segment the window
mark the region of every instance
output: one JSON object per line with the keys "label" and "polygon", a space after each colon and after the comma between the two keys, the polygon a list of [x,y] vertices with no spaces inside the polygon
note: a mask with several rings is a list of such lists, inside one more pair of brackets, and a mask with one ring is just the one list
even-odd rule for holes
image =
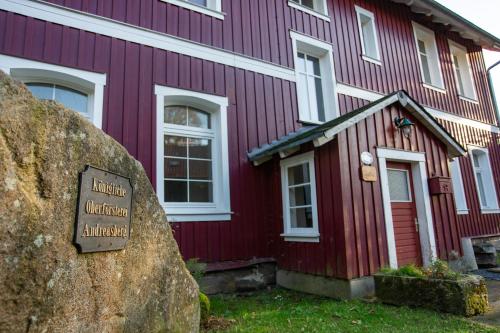
{"label": "window", "polygon": [[221,0],[161,0],[163,1],[181,7],[197,12],[223,20],[225,15],[222,10]]}
{"label": "window", "polygon": [[482,212],[485,213],[494,213],[499,212],[499,210],[495,185],[490,163],[488,149],[476,147],[471,149],[469,151],[475,178],[477,191]]}
{"label": "window", "polygon": [[466,48],[455,43],[450,41],[450,47],[451,55],[453,66],[457,87],[458,95],[463,98],[475,101],[477,99],[471,70],[467,52]]}
{"label": "window", "polygon": [[41,99],[52,100],[59,102],[68,108],[80,113],[90,121],[98,128],[102,127],[103,100],[104,92],[104,87],[106,83],[106,75],[98,73],[91,72],[55,65],[8,56],[0,55],[0,67],[14,78],[25,83],[34,96]]}
{"label": "window", "polygon": [[283,207],[284,231],[283,235],[287,241],[314,242],[319,242],[317,207],[314,162],[314,152],[304,154],[281,161],[281,172]]}
{"label": "window", "polygon": [[289,0],[288,3],[289,6],[305,12],[309,14],[320,18],[324,20],[329,22],[331,20],[328,16],[328,12],[326,0]]}
{"label": "window", "polygon": [[467,205],[464,188],[461,172],[460,163],[458,158],[454,158],[450,164],[451,179],[452,179],[454,197],[457,211],[458,214],[468,214],[468,210]]}
{"label": "window", "polygon": [[422,80],[425,87],[436,90],[440,92],[445,92],[444,87],[437,47],[435,39],[435,35],[433,31],[413,22],[414,33],[415,37],[418,56],[420,64]]}
{"label": "window", "polygon": [[410,186],[409,175],[408,170],[393,169],[387,168],[387,174],[389,186],[389,191],[391,202],[412,202]]}
{"label": "window", "polygon": [[230,220],[229,172],[228,167],[227,132],[227,98],[167,87],[156,86],[157,104],[157,191],[160,201],[167,212],[168,219],[173,222],[192,221],[215,221]]}
{"label": "window", "polygon": [[83,92],[59,85],[35,82],[26,82],[27,87],[35,97],[45,100],[54,100],[64,105],[64,106],[81,114],[90,120],[88,98],[88,94]]}
{"label": "window", "polygon": [[331,45],[312,38],[291,32],[294,53],[295,55],[295,65],[297,96],[299,111],[299,119],[304,122],[315,123],[321,123],[332,119],[336,117],[337,107],[333,62],[332,49]]}
{"label": "window", "polygon": [[374,16],[373,13],[366,10],[360,7],[355,6],[357,14],[358,21],[358,25],[361,41],[363,59],[380,65],[380,54]]}

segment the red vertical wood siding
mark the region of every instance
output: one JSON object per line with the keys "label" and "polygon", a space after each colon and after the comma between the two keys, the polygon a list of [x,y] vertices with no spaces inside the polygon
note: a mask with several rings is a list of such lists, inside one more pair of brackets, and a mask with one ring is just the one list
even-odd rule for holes
{"label": "red vertical wood siding", "polygon": [[[294,67],[289,31],[294,30],[333,44],[336,77],[339,82],[360,87],[382,93],[389,93],[403,88],[422,104],[486,123],[496,123],[487,86],[484,61],[480,47],[439,25],[432,23],[425,16],[412,13],[407,6],[389,3],[385,0],[327,0],[330,22],[288,6],[288,0],[222,0],[222,11],[227,14],[223,20],[190,11],[160,0],[141,0],[139,5],[138,1],[116,0],[103,1],[91,0],[48,0],[53,3],[81,11],[109,18],[156,31],[169,34],[289,67]],[[447,90],[446,94],[425,88],[420,84],[421,78],[411,19],[435,31],[445,86]],[[448,42],[448,38],[468,48],[478,99],[480,105],[461,100],[458,96]],[[361,59],[361,44],[354,5],[358,5],[374,13],[375,17],[382,59],[382,66]]]}

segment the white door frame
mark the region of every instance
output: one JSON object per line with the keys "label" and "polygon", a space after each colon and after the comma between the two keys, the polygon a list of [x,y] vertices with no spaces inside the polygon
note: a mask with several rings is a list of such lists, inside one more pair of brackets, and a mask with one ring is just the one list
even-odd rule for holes
{"label": "white door frame", "polygon": [[435,239],[427,176],[426,165],[426,158],[425,153],[413,152],[383,148],[377,148],[377,153],[379,168],[381,188],[385,220],[389,260],[390,268],[398,268],[397,259],[396,246],[393,223],[387,171],[387,161],[403,162],[411,164],[414,196],[419,224],[419,230],[421,249],[421,253],[424,266],[428,266],[437,256]]}

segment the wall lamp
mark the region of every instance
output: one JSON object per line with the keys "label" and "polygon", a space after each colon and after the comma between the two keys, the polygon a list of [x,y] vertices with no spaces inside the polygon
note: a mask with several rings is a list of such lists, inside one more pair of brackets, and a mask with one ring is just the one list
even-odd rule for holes
{"label": "wall lamp", "polygon": [[412,121],[405,117],[395,117],[394,120],[395,127],[399,130],[401,130],[404,136],[408,139],[410,138],[412,127],[414,124]]}

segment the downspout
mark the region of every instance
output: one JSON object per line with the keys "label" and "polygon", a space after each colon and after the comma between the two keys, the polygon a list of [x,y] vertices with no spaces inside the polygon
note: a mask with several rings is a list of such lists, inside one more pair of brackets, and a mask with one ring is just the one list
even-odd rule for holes
{"label": "downspout", "polygon": [[500,64],[500,61],[498,61],[495,63],[487,69],[487,76],[489,87],[489,89],[491,97],[497,120],[497,125],[500,125],[500,112],[498,107],[496,98],[495,94],[495,90],[493,85],[493,81],[491,73],[491,70],[495,67]]}

